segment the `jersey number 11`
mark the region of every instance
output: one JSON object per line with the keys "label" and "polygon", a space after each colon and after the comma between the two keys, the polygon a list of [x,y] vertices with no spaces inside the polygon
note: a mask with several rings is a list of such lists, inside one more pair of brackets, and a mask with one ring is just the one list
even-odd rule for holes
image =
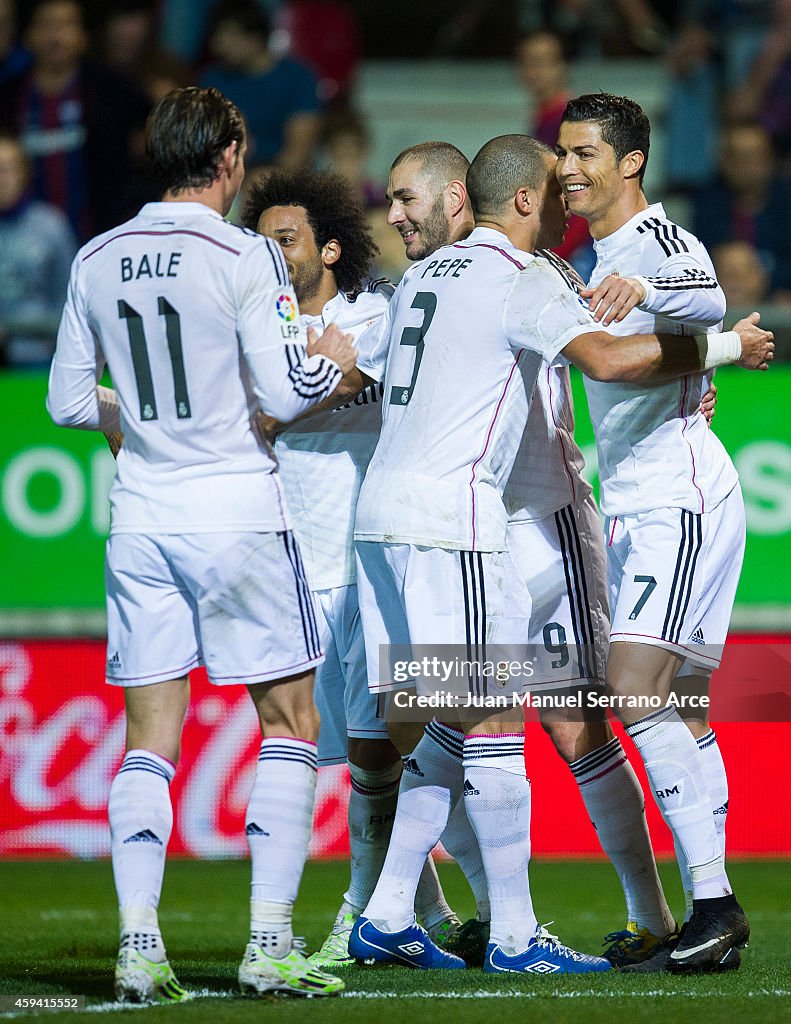
{"label": "jersey number 11", "polygon": [[[120,318],[126,321],[134,373],[138,391],[141,421],[157,420],[158,415],[142,316],[124,300],[118,300],[118,313]],[[159,315],[165,318],[166,334],[174,381],[176,414],[179,419],[191,418],[191,411],[184,368],[181,329],[179,314],[163,296],[157,298]]]}

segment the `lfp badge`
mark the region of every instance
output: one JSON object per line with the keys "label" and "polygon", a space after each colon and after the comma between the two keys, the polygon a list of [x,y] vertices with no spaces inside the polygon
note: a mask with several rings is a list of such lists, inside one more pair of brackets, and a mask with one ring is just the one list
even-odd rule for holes
{"label": "lfp badge", "polygon": [[281,319],[287,322],[294,321],[296,314],[296,307],[291,297],[286,294],[281,294],[276,301],[276,307],[278,315]]}
{"label": "lfp badge", "polygon": [[296,306],[292,297],[287,294],[281,294],[276,301],[276,308],[278,316],[282,322],[280,325],[281,336],[288,341],[298,336],[300,332],[299,324],[295,322],[297,314]]}

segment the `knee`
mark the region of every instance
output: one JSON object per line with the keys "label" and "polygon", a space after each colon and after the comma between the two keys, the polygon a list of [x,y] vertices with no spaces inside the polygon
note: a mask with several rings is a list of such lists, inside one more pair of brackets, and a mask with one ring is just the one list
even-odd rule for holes
{"label": "knee", "polygon": [[398,761],[400,757],[399,751],[391,741],[386,739],[371,740],[354,737],[348,737],[348,762],[366,771],[375,771],[387,768]]}
{"label": "knee", "polygon": [[558,754],[566,764],[570,764],[582,757],[600,748],[612,738],[613,734],[607,721],[584,721],[580,722],[566,721],[550,718],[542,718],[541,725],[552,741]]}
{"label": "knee", "polygon": [[282,737],[301,739],[315,743],[318,739],[320,715],[311,698],[289,701],[283,701],[270,705],[258,705],[259,717],[263,738]]}

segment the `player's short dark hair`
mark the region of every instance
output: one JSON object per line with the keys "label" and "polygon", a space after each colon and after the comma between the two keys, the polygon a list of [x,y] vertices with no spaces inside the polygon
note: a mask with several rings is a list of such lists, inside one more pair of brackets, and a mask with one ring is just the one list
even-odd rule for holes
{"label": "player's short dark hair", "polygon": [[634,101],[626,97],[604,93],[584,95],[568,102],[561,120],[572,122],[594,122],[599,125],[603,141],[612,147],[618,161],[632,151],[641,151],[645,158],[637,176],[642,185],[649,153],[650,143],[650,122],[642,108]]}
{"label": "player's short dark hair", "polygon": [[447,142],[435,141],[430,141],[414,145],[403,150],[395,158],[390,169],[391,173],[402,163],[410,158],[419,162],[425,172],[435,179],[442,180],[446,184],[451,180],[457,180],[464,181],[470,164],[465,155],[455,146]]}
{"label": "player's short dark hair", "polygon": [[249,189],[242,219],[244,226],[255,231],[262,213],[273,206],[298,206],[304,208],[319,250],[334,238],[341,245],[341,255],[332,268],[339,290],[348,294],[357,292],[368,275],[371,263],[379,251],[369,230],[366,212],[349,181],[341,176],[330,172],[269,170],[256,178]]}
{"label": "player's short dark hair", "polygon": [[553,150],[541,141],[526,135],[514,134],[496,137],[485,144],[474,158],[467,173],[467,189],[475,218],[480,219],[499,213],[513,198],[519,188],[540,189],[547,177],[546,154],[554,155]]}
{"label": "player's short dark hair", "polygon": [[237,107],[216,88],[187,87],[170,92],[156,103],[147,120],[145,134],[146,152],[154,175],[165,191],[177,193],[189,188],[208,188],[216,179],[223,152],[234,140],[241,149],[245,136],[243,117]]}

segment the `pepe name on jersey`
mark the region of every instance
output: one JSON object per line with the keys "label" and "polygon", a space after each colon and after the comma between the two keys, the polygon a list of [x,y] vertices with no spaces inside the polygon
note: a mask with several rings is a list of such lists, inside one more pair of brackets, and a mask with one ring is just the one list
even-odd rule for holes
{"label": "pepe name on jersey", "polygon": [[427,275],[434,278],[440,278],[450,276],[458,278],[461,274],[473,261],[471,258],[457,259],[450,259],[434,260],[430,261],[420,275],[421,279],[426,278]]}

